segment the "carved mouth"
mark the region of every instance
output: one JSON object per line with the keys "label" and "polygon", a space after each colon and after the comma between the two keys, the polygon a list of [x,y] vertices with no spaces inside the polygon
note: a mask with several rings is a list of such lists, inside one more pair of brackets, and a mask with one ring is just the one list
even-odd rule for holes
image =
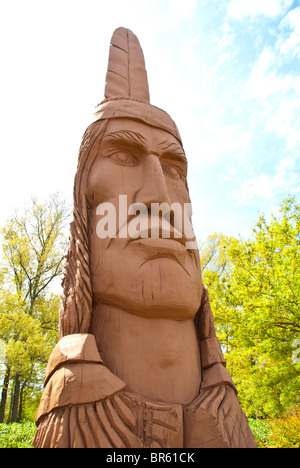
{"label": "carved mouth", "polygon": [[[129,242],[140,240],[157,240],[174,241],[181,244],[185,247],[186,243],[188,240],[182,232],[171,224],[171,223],[162,217],[156,216],[152,217],[148,215],[139,219],[140,224],[140,228],[137,233],[136,237],[129,235]],[[129,223],[128,228],[130,234],[130,223],[137,221],[133,218]]]}
{"label": "carved mouth", "polygon": [[132,243],[139,243],[139,244],[149,248],[153,247],[163,252],[157,256],[162,257],[164,254],[167,257],[173,253],[180,256],[187,253],[193,254],[195,247],[191,245],[195,242],[195,238],[189,239],[186,237],[181,226],[177,228],[168,220],[161,216],[151,216],[148,214],[145,215],[131,216],[126,221],[117,231],[115,236],[109,239],[108,247],[117,238],[125,240],[125,248]]}
{"label": "carved mouth", "polygon": [[138,268],[139,269],[146,263],[150,261],[157,260],[166,259],[175,261],[187,274],[187,275],[191,277],[190,273],[189,273],[179,260],[174,256],[170,255],[154,255],[143,262]]}

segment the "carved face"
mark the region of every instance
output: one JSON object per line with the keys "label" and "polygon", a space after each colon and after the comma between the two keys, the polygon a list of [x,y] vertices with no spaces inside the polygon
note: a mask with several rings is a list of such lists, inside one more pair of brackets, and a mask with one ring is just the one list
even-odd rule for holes
{"label": "carved face", "polygon": [[[186,249],[186,238],[177,236],[180,223],[171,209],[170,216],[170,224],[160,216],[151,218],[151,204],[165,204],[169,206],[175,202],[184,216],[184,204],[190,203],[186,181],[187,165],[185,154],[177,139],[166,131],[132,119],[120,118],[109,120],[88,177],[87,199],[89,206],[89,234],[91,275],[93,295],[93,302],[99,304],[104,303],[116,306],[130,313],[146,317],[182,320],[192,317],[196,314],[201,300],[201,277],[198,251]],[[100,238],[96,228],[100,220],[99,209],[105,203],[109,203],[116,209],[115,237]],[[132,210],[139,205],[144,207],[143,216],[135,226],[140,233],[140,237],[124,236],[124,221],[130,225],[141,212]],[[151,228],[156,222],[156,238],[151,238]],[[170,228],[170,238],[165,238],[165,226]],[[123,206],[126,199],[127,206]]]}

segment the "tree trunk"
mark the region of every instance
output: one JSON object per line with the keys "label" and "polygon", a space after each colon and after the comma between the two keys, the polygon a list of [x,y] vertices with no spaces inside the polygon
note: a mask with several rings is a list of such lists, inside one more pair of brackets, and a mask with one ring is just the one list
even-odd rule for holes
{"label": "tree trunk", "polygon": [[26,384],[27,382],[25,379],[23,383],[21,386],[20,396],[19,403],[18,420],[19,423],[22,419],[23,405],[23,401],[24,389],[26,388]]}
{"label": "tree trunk", "polygon": [[17,373],[15,377],[14,391],[13,395],[12,410],[11,418],[10,422],[12,423],[14,422],[18,422],[18,409],[19,405],[20,385],[20,375]]}
{"label": "tree trunk", "polygon": [[8,366],[7,365],[6,369],[3,383],[2,390],[0,406],[0,423],[3,423],[4,421],[5,414],[5,410],[7,398],[8,388],[9,384],[10,372],[10,367]]}

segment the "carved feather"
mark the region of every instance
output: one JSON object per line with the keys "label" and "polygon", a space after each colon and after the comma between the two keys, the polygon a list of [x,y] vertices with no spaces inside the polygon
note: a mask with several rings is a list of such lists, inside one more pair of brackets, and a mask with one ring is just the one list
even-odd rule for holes
{"label": "carved feather", "polygon": [[107,73],[106,77],[105,94],[105,98],[118,97],[130,97],[150,103],[150,100],[147,73],[145,68],[145,64],[143,52],[137,37],[129,29],[119,28],[114,31],[111,41]]}

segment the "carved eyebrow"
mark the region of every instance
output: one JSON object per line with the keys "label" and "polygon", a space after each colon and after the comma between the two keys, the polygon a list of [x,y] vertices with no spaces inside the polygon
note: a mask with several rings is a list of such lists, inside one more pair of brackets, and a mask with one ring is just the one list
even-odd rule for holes
{"label": "carved eyebrow", "polygon": [[184,158],[186,157],[183,149],[179,145],[174,142],[169,143],[169,141],[167,140],[158,144],[160,146],[162,151],[164,152],[168,152],[169,151],[175,153],[177,153],[177,155]]}
{"label": "carved eyebrow", "polygon": [[140,133],[132,131],[126,130],[119,130],[121,131],[112,132],[106,135],[104,139],[108,138],[118,140],[125,140],[136,143],[146,145],[147,141]]}

